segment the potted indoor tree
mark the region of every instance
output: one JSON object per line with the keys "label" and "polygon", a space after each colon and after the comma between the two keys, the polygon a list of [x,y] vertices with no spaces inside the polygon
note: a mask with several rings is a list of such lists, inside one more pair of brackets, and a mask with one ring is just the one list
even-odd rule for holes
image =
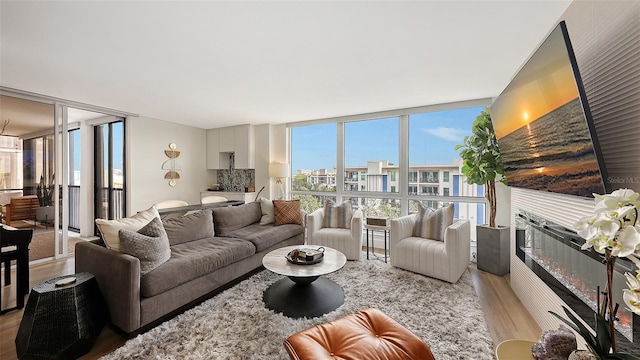
{"label": "potted indoor tree", "polygon": [[489,204],[489,224],[477,224],[477,265],[478,269],[502,276],[509,272],[510,263],[509,244],[509,229],[505,226],[496,226],[495,221],[497,208],[496,195],[496,180],[505,183],[504,171],[495,133],[488,108],[485,108],[476,118],[472,126],[472,134],[464,137],[464,143],[456,146],[455,149],[460,151],[462,162],[461,172],[466,176],[467,184],[485,185],[485,195]]}

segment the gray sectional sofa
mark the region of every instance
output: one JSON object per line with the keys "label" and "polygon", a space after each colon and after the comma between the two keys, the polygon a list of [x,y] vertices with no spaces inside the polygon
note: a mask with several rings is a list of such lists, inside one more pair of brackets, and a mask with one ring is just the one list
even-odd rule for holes
{"label": "gray sectional sofa", "polygon": [[262,259],[265,254],[276,248],[304,243],[304,225],[290,224],[276,226],[259,224],[262,214],[259,201],[238,206],[203,210],[183,217],[162,220],[169,239],[171,255],[169,260],[153,270],[141,276],[139,258],[108,249],[98,240],[91,242],[81,242],[76,245],[75,256],[76,272],[88,272],[95,275],[109,309],[112,324],[129,335],[133,335],[156,325],[160,322],[208,298],[262,268]]}

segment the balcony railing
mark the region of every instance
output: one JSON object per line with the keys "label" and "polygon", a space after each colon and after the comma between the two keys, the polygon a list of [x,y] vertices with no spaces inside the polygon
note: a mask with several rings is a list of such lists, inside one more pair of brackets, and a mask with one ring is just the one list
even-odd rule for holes
{"label": "balcony railing", "polygon": [[[69,231],[80,232],[80,212],[82,211],[80,208],[80,186],[74,185],[69,185],[69,223],[68,227]],[[108,199],[109,191],[113,191],[114,207],[114,219],[118,219],[124,216],[123,212],[124,194],[123,189],[115,188],[102,188],[103,199]],[[108,207],[108,203],[103,204],[103,213],[107,214]]]}
{"label": "balcony railing", "polygon": [[69,185],[69,221],[68,230],[76,232],[80,232],[80,186],[74,185]]}
{"label": "balcony railing", "polygon": [[439,181],[437,177],[421,177],[420,180],[421,183],[438,183]]}

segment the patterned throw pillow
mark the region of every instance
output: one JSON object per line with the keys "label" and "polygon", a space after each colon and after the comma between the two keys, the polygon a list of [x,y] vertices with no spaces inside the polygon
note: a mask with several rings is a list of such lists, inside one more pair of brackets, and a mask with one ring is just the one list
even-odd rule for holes
{"label": "patterned throw pillow", "polygon": [[350,225],[353,213],[352,209],[352,205],[350,200],[345,201],[339,205],[336,205],[334,201],[327,199],[325,203],[324,210],[324,214],[322,228],[337,228],[350,229]]}
{"label": "patterned throw pillow", "polygon": [[302,217],[300,204],[300,200],[273,200],[274,210],[275,225],[292,224],[298,224],[302,225]]}
{"label": "patterned throw pillow", "polygon": [[159,218],[160,217],[157,209],[153,206],[146,210],[138,212],[138,213],[130,217],[112,220],[99,219],[95,219],[95,223],[100,231],[103,240],[108,248],[116,251],[120,251],[119,229],[126,229],[136,231],[144,226],[155,217]]}
{"label": "patterned throw pillow", "polygon": [[137,257],[140,261],[141,275],[144,275],[169,260],[170,256],[170,249],[169,240],[162,223],[159,218],[153,218],[149,223],[136,232],[128,229],[119,229],[120,247],[120,252],[128,254]]}
{"label": "patterned throw pillow", "polygon": [[454,204],[434,210],[430,208],[426,208],[419,204],[417,219],[413,229],[413,237],[420,237],[435,240],[444,241],[444,235],[446,228],[453,223],[454,208]]}

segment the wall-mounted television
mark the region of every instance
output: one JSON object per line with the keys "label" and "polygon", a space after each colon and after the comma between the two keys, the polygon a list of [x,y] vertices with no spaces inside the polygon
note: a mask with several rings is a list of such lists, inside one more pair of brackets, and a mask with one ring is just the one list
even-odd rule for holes
{"label": "wall-mounted television", "polygon": [[524,65],[489,108],[505,170],[506,179],[509,186],[588,197],[592,197],[592,193],[605,194],[607,190],[605,182],[606,174],[586,96],[566,27],[562,20]]}

